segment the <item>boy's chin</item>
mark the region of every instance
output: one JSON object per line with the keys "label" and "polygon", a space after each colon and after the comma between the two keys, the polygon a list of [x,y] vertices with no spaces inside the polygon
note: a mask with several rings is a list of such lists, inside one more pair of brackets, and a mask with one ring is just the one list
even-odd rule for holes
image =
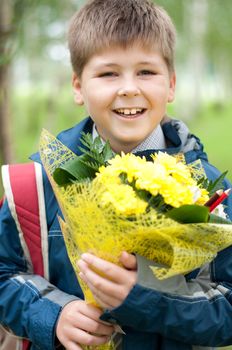
{"label": "boy's chin", "polygon": [[112,150],[117,153],[122,153],[120,152],[128,153],[132,152],[143,140],[142,141],[134,140],[130,142],[128,142],[128,139],[121,139],[117,142],[112,142],[109,140]]}

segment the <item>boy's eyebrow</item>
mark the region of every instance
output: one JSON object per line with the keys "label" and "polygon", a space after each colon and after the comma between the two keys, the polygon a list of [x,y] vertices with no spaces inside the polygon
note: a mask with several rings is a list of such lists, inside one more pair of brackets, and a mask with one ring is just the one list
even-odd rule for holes
{"label": "boy's eyebrow", "polygon": [[145,65],[153,65],[158,63],[151,61],[141,61],[143,62],[139,62],[138,64]]}
{"label": "boy's eyebrow", "polygon": [[[99,63],[99,65],[97,65],[97,68],[114,67],[119,67],[122,65],[115,63],[111,62],[113,63]],[[138,62],[137,65],[155,65],[158,63],[151,61],[140,61],[142,62]]]}
{"label": "boy's eyebrow", "polygon": [[121,66],[119,64],[115,63],[99,63],[97,66],[97,68],[112,67],[116,67],[114,66],[118,67]]}

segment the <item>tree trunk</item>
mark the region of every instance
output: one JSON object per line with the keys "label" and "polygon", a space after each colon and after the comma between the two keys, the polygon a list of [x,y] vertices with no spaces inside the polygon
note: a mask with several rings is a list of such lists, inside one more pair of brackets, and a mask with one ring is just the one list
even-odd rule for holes
{"label": "tree trunk", "polygon": [[12,0],[0,0],[0,163],[8,163],[12,161],[12,145],[10,131],[10,124],[9,101],[9,97],[10,79],[9,75],[10,63],[10,52],[7,51],[7,45],[11,32],[12,10]]}

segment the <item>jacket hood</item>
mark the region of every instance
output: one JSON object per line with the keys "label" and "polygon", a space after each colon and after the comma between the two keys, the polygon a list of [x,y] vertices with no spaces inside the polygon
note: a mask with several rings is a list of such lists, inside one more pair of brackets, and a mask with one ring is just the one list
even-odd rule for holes
{"label": "jacket hood", "polygon": [[171,119],[169,117],[169,123],[172,125],[179,137],[181,142],[181,147],[180,151],[184,153],[195,150],[200,150],[202,146],[202,145],[197,137],[190,133],[190,132],[186,124],[183,122],[179,120]]}

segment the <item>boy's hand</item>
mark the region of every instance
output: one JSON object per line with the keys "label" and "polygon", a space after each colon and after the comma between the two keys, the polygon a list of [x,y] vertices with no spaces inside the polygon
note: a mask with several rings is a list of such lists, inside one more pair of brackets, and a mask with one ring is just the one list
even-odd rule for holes
{"label": "boy's hand", "polygon": [[106,343],[109,341],[110,337],[114,330],[112,326],[105,323],[99,319],[99,318],[102,313],[100,309],[88,304],[81,300],[77,300],[69,303],[65,306],[61,312],[60,316],[57,323],[56,331],[56,335],[58,339],[64,347],[68,350],[78,350],[82,349],[81,345],[94,345],[94,346]]}
{"label": "boy's hand", "polygon": [[[112,263],[106,261],[88,253],[83,254],[81,259],[78,262],[78,266],[81,272],[78,274],[88,286],[92,292],[96,300],[103,308],[111,309],[120,305],[125,299],[135,284],[137,279],[137,273],[136,271],[137,267],[136,256],[123,252],[120,259],[124,267],[120,267]],[[96,270],[103,274],[104,278],[92,270]]]}

